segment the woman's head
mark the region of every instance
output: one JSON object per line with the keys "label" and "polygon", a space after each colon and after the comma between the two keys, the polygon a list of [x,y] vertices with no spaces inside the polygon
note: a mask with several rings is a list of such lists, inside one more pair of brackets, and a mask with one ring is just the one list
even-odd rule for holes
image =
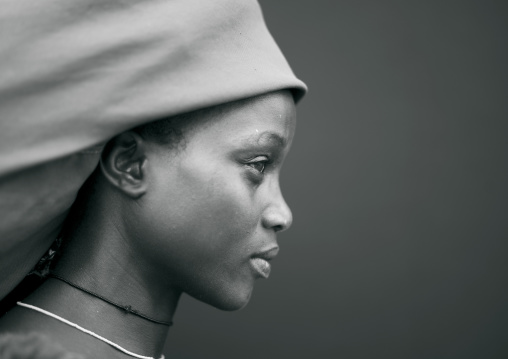
{"label": "woman's head", "polygon": [[0,54],[4,68],[12,69],[11,76],[0,83],[2,116],[10,120],[8,128],[0,133],[0,177],[11,201],[5,205],[4,212],[9,214],[0,225],[1,236],[9,250],[2,258],[6,268],[15,267],[0,282],[0,297],[6,295],[28,272],[56,238],[78,191],[96,166],[100,155],[99,145],[127,129],[142,125],[155,118],[174,115],[283,89],[292,89],[296,102],[305,94],[306,87],[295,75],[266,27],[259,4],[256,0],[176,1],[147,0],[128,7],[123,1],[85,0],[76,4],[58,0],[42,0],[35,5],[27,0],[9,0],[3,4],[6,9],[0,16],[7,32],[13,35],[0,40]]}
{"label": "woman's head", "polygon": [[256,278],[267,277],[270,271],[267,261],[277,254],[278,248],[276,233],[290,227],[292,220],[291,212],[283,198],[279,185],[280,169],[292,142],[296,123],[294,102],[290,91],[279,91],[261,96],[205,109],[123,133],[111,141],[103,155],[94,197],[115,225],[115,230],[137,256],[136,266],[141,266],[146,273],[156,274],[162,285],[171,286],[219,308],[229,310],[241,308],[248,302]]}

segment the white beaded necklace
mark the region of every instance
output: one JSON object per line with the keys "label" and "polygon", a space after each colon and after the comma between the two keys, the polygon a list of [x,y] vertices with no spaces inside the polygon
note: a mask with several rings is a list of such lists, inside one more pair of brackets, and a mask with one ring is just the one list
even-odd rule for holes
{"label": "white beaded necklace", "polygon": [[[110,345],[116,349],[126,354],[136,358],[143,359],[154,359],[156,358],[141,355],[131,352],[117,344],[93,332],[82,327],[59,316],[50,312],[35,306],[21,302],[17,302],[17,305],[33,310],[53,318],[62,322],[77,329],[98,339]],[[164,355],[161,355],[160,359],[165,359]]]}

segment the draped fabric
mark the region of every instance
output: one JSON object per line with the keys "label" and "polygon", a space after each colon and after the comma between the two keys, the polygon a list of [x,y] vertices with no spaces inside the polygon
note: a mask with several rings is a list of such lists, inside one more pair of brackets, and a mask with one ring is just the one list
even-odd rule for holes
{"label": "draped fabric", "polygon": [[78,0],[0,0],[0,166],[0,295],[1,299],[21,280],[48,248],[58,234],[63,220],[80,187],[97,165],[102,146],[108,139],[129,128],[164,117],[282,89],[291,89],[297,102],[306,91],[305,85],[297,79],[267,29],[258,2],[247,0]]}

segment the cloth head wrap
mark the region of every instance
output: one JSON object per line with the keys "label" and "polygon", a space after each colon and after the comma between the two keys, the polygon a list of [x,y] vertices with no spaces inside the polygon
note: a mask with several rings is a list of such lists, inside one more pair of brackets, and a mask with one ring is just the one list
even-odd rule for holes
{"label": "cloth head wrap", "polygon": [[291,89],[297,102],[306,91],[305,85],[295,77],[284,57],[266,28],[260,8],[256,1],[246,0],[78,0],[3,0],[0,15],[0,272],[0,298],[10,291],[26,274],[44,253],[58,234],[63,220],[80,187],[97,165],[103,142],[132,127],[161,118],[282,89]]}

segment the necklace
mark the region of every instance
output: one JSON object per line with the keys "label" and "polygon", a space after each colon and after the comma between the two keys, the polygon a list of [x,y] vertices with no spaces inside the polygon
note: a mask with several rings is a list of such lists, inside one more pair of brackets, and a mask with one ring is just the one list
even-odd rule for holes
{"label": "necklace", "polygon": [[137,311],[130,306],[125,306],[114,302],[82,287],[69,281],[68,280],[53,273],[50,273],[48,276],[59,280],[75,288],[95,297],[104,301],[120,309],[121,309],[127,313],[135,315],[155,323],[170,326],[174,323],[172,322],[160,321],[147,316]]}
{"label": "necklace", "polygon": [[[155,359],[152,357],[139,355],[129,351],[128,350],[113,342],[89,330],[82,327],[77,324],[67,320],[57,315],[36,306],[35,306],[21,302],[17,302],[17,305],[23,307],[33,310],[53,318],[70,326],[75,328],[100,340],[110,345],[116,349],[126,354],[136,358],[143,359]],[[160,359],[165,359],[164,355],[161,355]]]}

